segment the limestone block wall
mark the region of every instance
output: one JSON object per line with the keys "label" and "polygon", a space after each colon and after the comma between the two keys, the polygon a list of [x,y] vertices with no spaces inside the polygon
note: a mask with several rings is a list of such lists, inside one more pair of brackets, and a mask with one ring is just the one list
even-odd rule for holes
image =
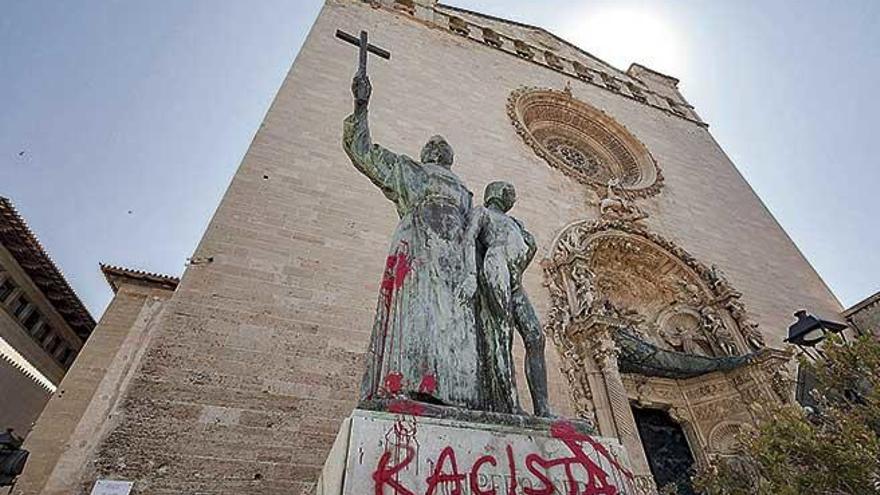
{"label": "limestone block wall", "polygon": [[24,472],[15,485],[14,494],[66,494],[76,493],[83,467],[88,466],[103,429],[112,426],[113,410],[145,350],[155,323],[172,291],[136,283],[123,283],[79,355],[40,416],[23,447],[31,453]]}
{"label": "limestone block wall", "polygon": [[[507,118],[505,105],[510,92],[523,85],[562,89],[570,82],[573,96],[604,110],[644,142],[667,178],[660,196],[640,202],[651,215],[646,224],[708,264],[716,263],[740,291],[754,319],[761,324],[770,345],[778,345],[795,309],[805,306],[820,314],[837,315],[839,304],[762,204],[706,129],[690,122],[408,17],[357,1],[329,0],[315,24],[194,254],[207,261],[189,267],[117,409],[114,421],[82,475],[79,493],[86,493],[98,476],[135,480],[134,493],[167,494],[309,493],[342,418],[352,412],[390,234],[398,220],[392,206],[374,186],[350,165],[340,146],[342,119],[351,111],[350,80],[356,64],[356,50],[333,37],[337,27],[354,33],[367,28],[373,42],[393,52],[392,61],[370,60],[370,73],[374,88],[371,110],[373,138],[390,149],[416,156],[427,137],[441,132],[457,150],[454,169],[479,197],[486,183],[503,178],[516,184],[521,198],[512,213],[524,221],[537,238],[541,258],[555,235],[568,223],[597,215],[587,201],[584,187],[546,164],[520,140]],[[552,403],[561,414],[571,414],[569,395],[553,346],[548,347]],[[546,313],[549,300],[537,262],[528,271],[525,284],[541,316]]]}

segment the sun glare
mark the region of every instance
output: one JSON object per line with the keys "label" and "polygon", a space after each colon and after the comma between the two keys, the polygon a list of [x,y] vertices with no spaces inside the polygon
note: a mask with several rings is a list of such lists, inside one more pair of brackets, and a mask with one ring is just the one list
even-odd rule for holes
{"label": "sun glare", "polygon": [[685,42],[673,23],[656,12],[644,8],[626,7],[585,8],[579,15],[569,17],[570,21],[562,25],[561,30],[563,36],[583,49],[623,70],[629,67],[630,63],[637,62],[650,68],[678,78],[684,78],[687,68],[687,58]]}

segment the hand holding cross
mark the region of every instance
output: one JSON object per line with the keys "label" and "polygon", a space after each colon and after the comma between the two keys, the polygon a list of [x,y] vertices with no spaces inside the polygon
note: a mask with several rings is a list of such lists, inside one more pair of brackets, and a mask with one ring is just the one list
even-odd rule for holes
{"label": "hand holding cross", "polygon": [[358,68],[352,83],[352,91],[355,101],[356,107],[366,107],[370,97],[372,88],[367,73],[367,61],[368,53],[372,53],[387,60],[390,59],[391,53],[379,47],[368,43],[368,33],[362,30],[358,38],[341,30],[337,30],[335,37],[359,47],[359,61]]}

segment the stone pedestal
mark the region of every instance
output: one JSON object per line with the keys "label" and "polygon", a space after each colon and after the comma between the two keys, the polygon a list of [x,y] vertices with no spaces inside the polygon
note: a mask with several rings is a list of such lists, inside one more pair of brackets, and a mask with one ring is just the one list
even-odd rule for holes
{"label": "stone pedestal", "polygon": [[[537,495],[541,494],[614,495],[635,495],[634,483],[625,451],[616,440],[590,436],[591,425],[578,421],[528,419],[522,422],[513,416],[500,424],[461,420],[462,413],[454,419],[420,416],[404,413],[381,412],[358,409],[344,421],[318,482],[317,495]],[[476,413],[475,418],[485,417]]]}

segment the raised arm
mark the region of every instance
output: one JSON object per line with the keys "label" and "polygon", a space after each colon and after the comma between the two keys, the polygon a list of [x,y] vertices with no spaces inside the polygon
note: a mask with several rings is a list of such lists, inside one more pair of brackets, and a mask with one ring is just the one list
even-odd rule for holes
{"label": "raised arm", "polygon": [[354,112],[344,120],[343,146],[346,153],[355,167],[381,189],[389,199],[396,202],[399,194],[396,173],[401,161],[400,156],[372,142],[368,122],[368,105],[372,89],[368,76],[359,74],[354,77],[352,84],[352,92],[354,96]]}

